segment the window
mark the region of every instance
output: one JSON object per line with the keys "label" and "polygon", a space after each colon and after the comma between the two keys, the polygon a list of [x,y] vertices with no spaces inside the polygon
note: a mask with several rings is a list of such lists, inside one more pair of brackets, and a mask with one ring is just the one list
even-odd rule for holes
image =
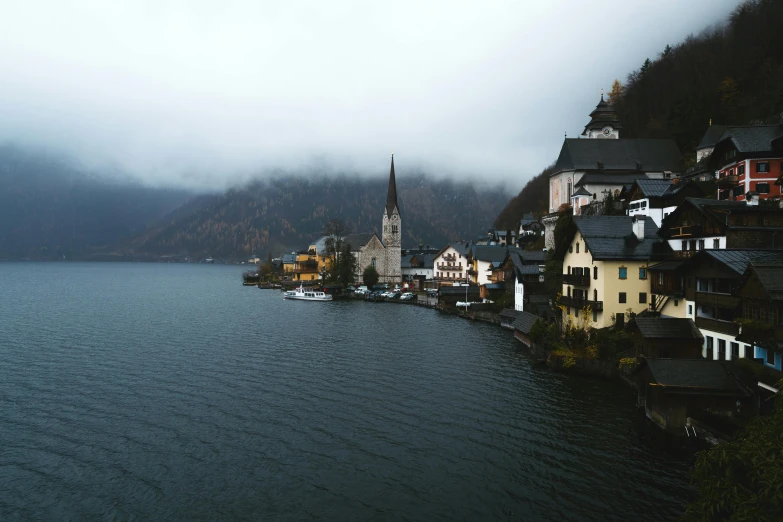
{"label": "window", "polygon": [[677,307],[678,307],[678,301],[676,298],[674,301],[674,306]]}
{"label": "window", "polygon": [[391,227],[392,229],[392,234],[397,234],[398,232],[398,225],[394,224],[393,223]]}
{"label": "window", "polygon": [[693,305],[688,305],[688,315],[693,315]]}
{"label": "window", "polygon": [[597,289],[594,289],[593,294],[593,301],[597,301]]}
{"label": "window", "polygon": [[687,249],[687,240],[683,240],[681,249],[682,251],[686,251]]}
{"label": "window", "polygon": [[719,339],[718,342],[718,360],[725,360],[726,358],[726,341],[723,339]]}
{"label": "window", "polygon": [[598,268],[596,265],[593,269],[593,274],[594,280],[597,280],[598,278]]}
{"label": "window", "polygon": [[567,288],[567,296],[570,297],[571,297],[571,288],[569,285]]}
{"label": "window", "polygon": [[731,358],[734,359],[738,359],[739,357],[739,344],[734,342],[730,343],[731,354]]}
{"label": "window", "polygon": [[620,267],[619,270],[619,279],[623,280],[627,279],[627,268],[625,267]]}
{"label": "window", "polygon": [[758,162],[756,165],[756,172],[759,173],[768,173],[770,170],[770,166],[769,162]]}
{"label": "window", "polygon": [[373,257],[371,260],[371,264],[374,269],[376,266],[376,258]]}
{"label": "window", "polygon": [[647,271],[646,267],[640,267],[639,270],[639,278],[640,280],[644,280],[647,279]]}
{"label": "window", "polygon": [[719,239],[715,238],[717,239],[713,239],[713,249],[718,249],[721,247],[719,246],[720,242]]}
{"label": "window", "polygon": [[584,249],[586,254],[590,252],[589,251],[587,244],[585,242],[585,249]]}
{"label": "window", "polygon": [[592,318],[593,322],[597,322],[597,311],[598,310],[594,309],[592,311]]}
{"label": "window", "polygon": [[714,348],[713,341],[713,337],[709,336],[705,337],[706,343],[706,358],[709,359],[714,359],[713,348]]}
{"label": "window", "polygon": [[767,348],[766,351],[766,361],[768,365],[774,365],[775,353],[773,349]]}
{"label": "window", "polygon": [[663,285],[664,279],[663,272],[659,272],[658,275],[658,283],[659,285]]}
{"label": "window", "polygon": [[739,166],[737,171],[738,175],[744,175],[745,173],[745,166],[744,164]]}
{"label": "window", "polygon": [[645,292],[640,292],[639,295],[639,303],[642,304],[646,304],[647,302],[647,293]]}
{"label": "window", "polygon": [[760,183],[756,183],[756,191],[760,194],[769,194],[770,190],[770,188],[769,183],[764,183],[758,182]]}
{"label": "window", "polygon": [[579,253],[580,251],[580,244],[578,241],[576,244],[576,253]]}
{"label": "window", "polygon": [[573,246],[569,246],[569,253],[573,253]]}
{"label": "window", "polygon": [[620,292],[619,295],[619,303],[624,304],[622,303],[626,303],[626,293],[624,292]]}
{"label": "window", "polygon": [[571,266],[568,266],[567,268],[568,272],[567,272],[570,276],[572,273],[572,271]]}
{"label": "window", "polygon": [[705,240],[699,240],[698,250],[704,250],[705,248]]}

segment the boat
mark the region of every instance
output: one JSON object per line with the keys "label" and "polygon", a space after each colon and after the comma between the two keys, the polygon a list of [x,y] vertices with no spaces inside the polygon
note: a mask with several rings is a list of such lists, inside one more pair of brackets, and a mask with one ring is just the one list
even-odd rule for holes
{"label": "boat", "polygon": [[296,289],[287,291],[283,294],[284,299],[314,301],[331,301],[334,297],[321,291],[317,291],[310,287],[305,287],[300,285],[300,287]]}

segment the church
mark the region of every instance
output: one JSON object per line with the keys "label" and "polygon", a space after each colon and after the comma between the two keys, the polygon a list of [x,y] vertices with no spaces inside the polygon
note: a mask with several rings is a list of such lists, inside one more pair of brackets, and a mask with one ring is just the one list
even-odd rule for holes
{"label": "church", "polygon": [[386,203],[382,215],[382,234],[380,238],[375,232],[367,233],[351,234],[345,237],[343,242],[349,244],[356,259],[356,281],[362,281],[364,270],[369,266],[374,266],[379,274],[379,282],[391,284],[402,282],[401,259],[401,216],[397,196],[394,162],[394,158],[392,154]]}
{"label": "church", "polygon": [[600,203],[609,195],[618,196],[624,187],[632,185],[637,179],[669,179],[683,170],[683,158],[675,141],[671,139],[624,139],[620,137],[622,126],[614,109],[602,96],[599,103],[590,115],[590,121],[578,138],[565,138],[558,158],[549,179],[549,214],[541,219],[546,229],[546,248],[554,248],[554,230],[559,210],[571,207],[575,215],[579,215],[582,209],[596,203]]}

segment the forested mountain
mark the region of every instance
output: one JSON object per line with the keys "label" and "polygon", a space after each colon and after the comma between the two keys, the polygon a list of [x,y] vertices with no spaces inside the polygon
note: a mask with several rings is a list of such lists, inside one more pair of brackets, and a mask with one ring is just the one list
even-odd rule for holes
{"label": "forested mountain", "polygon": [[[695,149],[710,124],[739,125],[780,122],[783,113],[783,0],[749,0],[739,5],[725,23],[709,29],[674,46],[666,46],[656,58],[646,60],[639,69],[629,74],[624,85],[616,80],[609,96],[623,125],[621,138],[672,138],[676,140],[689,166],[695,162]],[[496,218],[495,225],[504,228],[516,224],[525,212],[544,213],[548,197],[548,176],[546,171],[533,178]]]}
{"label": "forested mountain", "polygon": [[[5,146],[0,148],[0,259],[159,259],[163,256],[200,258],[245,259],[252,254],[264,256],[269,252],[275,255],[305,247],[318,236],[331,218],[343,218],[350,232],[379,231],[387,190],[388,179],[290,177],[258,182],[220,194],[196,195],[182,191],[154,189],[128,183],[110,182],[93,176],[60,157]],[[403,221],[403,247],[413,247],[419,244],[442,245],[451,240],[469,239],[484,234],[509,196],[501,188],[477,191],[470,184],[431,180],[423,175],[398,175],[397,186]]]}
{"label": "forested mountain", "polygon": [[[305,248],[322,233],[325,225],[332,218],[341,218],[350,232],[377,232],[379,237],[388,179],[363,179],[346,177],[308,179],[300,177],[289,177],[255,183],[245,188],[231,190],[219,196],[203,196],[196,198],[178,210],[176,215],[163,220],[132,240],[114,249],[112,253],[123,256],[174,255],[193,257],[246,258],[253,254],[264,255],[269,251],[274,255]],[[423,175],[406,177],[397,175],[397,188],[402,217],[403,249],[424,244],[443,247],[448,241],[471,239],[484,234],[509,196],[500,189],[477,191],[471,184],[429,180]]]}
{"label": "forested mountain", "polygon": [[38,151],[33,152],[6,145],[0,147],[0,259],[69,259],[85,257],[95,250],[128,238],[184,203],[190,196],[182,191],[152,189],[129,183],[119,184],[92,177],[77,166],[60,157]]}

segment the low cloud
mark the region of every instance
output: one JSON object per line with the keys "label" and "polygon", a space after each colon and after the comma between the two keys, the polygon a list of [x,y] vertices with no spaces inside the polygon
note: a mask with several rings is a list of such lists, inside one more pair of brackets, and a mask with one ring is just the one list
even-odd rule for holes
{"label": "low cloud", "polygon": [[389,4],[352,1],[315,2],[164,2],[42,2],[33,0],[5,6],[0,21],[0,66],[5,80],[0,84],[0,141],[46,147],[71,154],[90,169],[127,173],[149,184],[217,188],[278,170],[381,174],[387,171],[389,154],[396,151],[401,173],[408,168],[480,181],[499,180],[519,186],[557,157],[564,133],[579,134],[601,92],[664,47],[727,17],[737,0],[546,2],[400,2]]}

